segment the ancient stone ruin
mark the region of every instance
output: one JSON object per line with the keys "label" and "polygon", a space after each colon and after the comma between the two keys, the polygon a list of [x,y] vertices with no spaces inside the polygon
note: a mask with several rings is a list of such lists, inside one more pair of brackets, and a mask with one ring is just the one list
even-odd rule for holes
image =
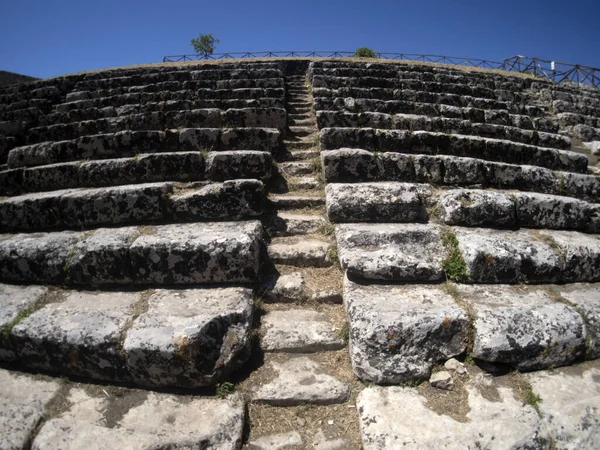
{"label": "ancient stone ruin", "polygon": [[154,65],[84,73],[0,88],[0,337],[0,449],[164,448],[175,449],[397,449],[447,448],[600,449],[600,184],[594,149],[600,140],[600,91],[590,87],[555,83],[527,75],[413,63],[315,59],[286,59]]}

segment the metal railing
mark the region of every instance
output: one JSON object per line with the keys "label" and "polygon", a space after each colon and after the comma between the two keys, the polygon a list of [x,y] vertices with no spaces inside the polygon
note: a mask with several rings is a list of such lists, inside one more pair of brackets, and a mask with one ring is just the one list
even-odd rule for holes
{"label": "metal railing", "polygon": [[[457,57],[438,55],[382,52],[375,52],[376,59],[401,60],[466,66],[524,73],[530,73],[535,76],[548,79],[558,83],[567,82],[590,85],[600,88],[600,69],[582,65],[558,62],[532,57],[518,55],[505,59],[501,62],[473,58]],[[170,56],[165,56],[162,62],[179,62],[184,61],[207,60],[256,58],[279,58],[292,57],[325,58],[352,57],[356,53],[343,51],[269,51],[267,52],[239,52],[215,53],[206,56],[199,54],[190,54]]]}
{"label": "metal railing", "polygon": [[502,70],[522,72],[523,73],[531,73],[535,76],[546,78],[558,83],[567,82],[571,82],[579,84],[588,84],[596,87],[600,87],[600,69],[577,64],[558,62],[532,57],[518,55],[504,60]]}

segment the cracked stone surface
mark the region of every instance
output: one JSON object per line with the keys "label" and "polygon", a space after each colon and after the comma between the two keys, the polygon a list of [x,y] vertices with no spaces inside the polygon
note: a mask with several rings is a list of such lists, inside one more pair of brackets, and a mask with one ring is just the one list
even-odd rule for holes
{"label": "cracked stone surface", "polygon": [[600,288],[592,284],[572,284],[574,285],[561,286],[558,290],[561,296],[576,308],[583,315],[588,333],[589,341],[589,347],[586,357],[589,359],[595,359],[600,358]]}
{"label": "cracked stone surface", "polygon": [[556,282],[562,279],[564,267],[560,256],[556,251],[551,242],[546,242],[539,239],[526,230],[516,231],[510,231],[486,229],[469,229],[457,227],[454,230],[457,236],[460,250],[466,262],[468,275],[473,282],[484,283],[548,282]]}
{"label": "cracked stone surface", "polygon": [[319,364],[308,357],[302,356],[296,356],[282,362],[272,361],[270,366],[277,374],[273,380],[256,387],[252,394],[253,401],[278,406],[289,406],[305,404],[326,405],[346,402],[349,396],[349,387],[335,378],[324,373]]}
{"label": "cracked stone surface", "polygon": [[262,214],[266,200],[264,186],[259,180],[250,179],[248,180],[229,180],[222,183],[215,183],[209,184],[199,189],[172,196],[169,201],[175,218],[182,220],[194,221],[199,220],[222,220],[226,219],[237,220],[245,218],[258,216]]}
{"label": "cracked stone surface", "polygon": [[331,243],[320,240],[293,237],[291,238],[277,238],[273,239],[267,250],[270,258],[274,263],[279,264],[293,265],[299,267],[325,267],[331,265],[328,254]]}
{"label": "cracked stone surface", "polygon": [[473,384],[467,386],[469,411],[466,422],[460,422],[446,415],[442,415],[428,408],[428,401],[414,389],[398,387],[368,387],[360,393],[357,401],[362,439],[365,450],[442,448],[447,449],[507,449],[527,448],[536,449],[549,447],[549,435],[545,425],[531,406],[525,406],[517,399],[509,388],[503,387],[497,388],[500,401],[491,401],[485,398]]}
{"label": "cracked stone surface", "polygon": [[571,363],[584,355],[586,343],[586,331],[583,319],[575,309],[563,303],[554,302],[544,291],[513,286],[459,286],[460,294],[471,304],[475,312],[473,357],[490,362],[509,364],[521,370],[530,370],[565,365]]}
{"label": "cracked stone surface", "polygon": [[264,295],[265,301],[272,302],[297,302],[306,299],[307,295],[307,286],[303,275],[300,271],[287,274],[279,275],[276,279],[274,278],[268,280],[264,288],[267,289]]}
{"label": "cracked stone surface", "polygon": [[600,369],[596,368],[584,368],[578,371],[575,367],[562,369],[557,371],[537,372],[525,375],[531,384],[533,390],[542,400],[538,406],[544,421],[548,424],[555,442],[555,449],[584,450],[592,450],[600,447]]}
{"label": "cracked stone surface", "polygon": [[480,226],[484,225],[501,226],[512,226],[516,225],[515,203],[510,197],[503,193],[478,190],[452,190],[441,195],[439,201],[441,207],[443,220],[446,224],[451,225]]}
{"label": "cracked stone surface", "polygon": [[336,226],[336,234],[338,246],[339,258],[342,268],[347,269],[349,275],[365,279],[399,281],[436,281],[445,278],[441,263],[445,256],[445,250],[441,240],[441,230],[437,225],[411,224],[341,224]]}
{"label": "cracked stone surface", "polygon": [[125,361],[121,352],[122,333],[131,320],[133,306],[139,299],[140,294],[133,292],[110,292],[66,291],[62,293],[63,301],[47,304],[18,323],[11,331],[11,337],[21,363],[28,367],[104,380],[127,380],[128,376],[125,370]]}
{"label": "cracked stone surface", "polygon": [[344,347],[344,341],[338,336],[339,330],[336,330],[326,314],[310,310],[291,309],[293,310],[275,310],[270,312],[262,318],[261,327],[264,331],[261,341],[261,348],[266,351],[289,352],[305,353],[340,349]]}
{"label": "cracked stone surface", "polygon": [[132,269],[132,276],[135,282],[141,284],[149,283],[164,284],[216,283],[220,282],[241,283],[253,282],[258,271],[259,259],[259,240],[262,234],[262,225],[255,221],[243,222],[204,223],[168,225],[157,227],[153,233],[138,237],[130,247],[130,254]]}
{"label": "cracked stone surface", "polygon": [[142,313],[133,323],[126,336],[123,346],[123,352],[129,372],[136,383],[147,386],[175,386],[194,387],[214,384],[245,362],[249,355],[253,294],[250,288],[221,288],[173,290],[167,289],[156,290],[149,298],[147,311]]}
{"label": "cracked stone surface", "polygon": [[[47,288],[42,286],[20,286],[4,284],[0,284],[0,329],[9,326],[10,323],[17,318],[20,313],[34,306],[47,293]],[[14,360],[16,356],[12,343],[5,337],[4,333],[0,333],[0,361],[9,361]]]}
{"label": "cracked stone surface", "polygon": [[26,447],[44,414],[45,408],[58,392],[60,388],[60,383],[55,381],[37,380],[30,376],[18,374],[4,370],[0,370],[0,447],[4,450],[20,450]]}
{"label": "cracked stone surface", "polygon": [[2,281],[15,282],[21,282],[62,284],[66,281],[64,267],[68,260],[71,247],[83,237],[83,233],[70,231],[65,232],[6,235],[0,235],[0,276]]}
{"label": "cracked stone surface", "polygon": [[327,184],[326,191],[327,214],[330,220],[336,222],[427,222],[428,216],[425,206],[426,201],[431,195],[432,186],[406,183],[380,182],[381,183]]}
{"label": "cracked stone surface", "polygon": [[[127,391],[118,398],[95,398],[79,391],[70,397],[81,401],[64,414],[45,423],[34,440],[32,448],[38,450],[88,449],[121,448],[211,448],[222,450],[234,450],[240,448],[245,414],[242,400],[237,396],[221,399],[195,397],[191,399],[174,395],[137,391]],[[122,415],[118,423],[109,426],[103,416],[109,411],[117,411]]]}
{"label": "cracked stone surface", "polygon": [[354,371],[359,378],[378,383],[400,383],[408,380],[427,379],[435,363],[460,354],[465,350],[468,327],[467,313],[455,303],[452,297],[439,288],[428,286],[374,285],[358,284],[346,279],[344,283],[344,299],[348,315],[350,334],[350,355]]}

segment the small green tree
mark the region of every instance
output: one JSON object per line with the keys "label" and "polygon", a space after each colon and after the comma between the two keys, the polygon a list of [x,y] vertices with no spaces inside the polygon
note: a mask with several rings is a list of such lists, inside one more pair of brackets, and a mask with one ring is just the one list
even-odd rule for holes
{"label": "small green tree", "polygon": [[220,41],[220,40],[212,36],[212,34],[200,34],[198,37],[191,40],[191,44],[197,54],[202,55],[206,59],[213,54],[216,46]]}
{"label": "small green tree", "polygon": [[354,57],[358,57],[371,58],[376,58],[376,51],[373,49],[365,47],[360,47],[356,49]]}

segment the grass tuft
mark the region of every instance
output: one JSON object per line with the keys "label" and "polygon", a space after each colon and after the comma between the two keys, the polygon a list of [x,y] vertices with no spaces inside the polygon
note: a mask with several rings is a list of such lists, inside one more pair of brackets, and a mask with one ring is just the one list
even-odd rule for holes
{"label": "grass tuft", "polygon": [[457,282],[469,281],[469,277],[467,273],[467,266],[458,246],[458,240],[455,233],[449,229],[442,235],[442,242],[448,252],[447,257],[442,261],[442,265],[448,279]]}
{"label": "grass tuft", "polygon": [[224,398],[234,393],[235,393],[236,389],[235,385],[233,383],[229,382],[223,382],[216,385],[216,389],[215,392],[218,397],[223,398]]}

